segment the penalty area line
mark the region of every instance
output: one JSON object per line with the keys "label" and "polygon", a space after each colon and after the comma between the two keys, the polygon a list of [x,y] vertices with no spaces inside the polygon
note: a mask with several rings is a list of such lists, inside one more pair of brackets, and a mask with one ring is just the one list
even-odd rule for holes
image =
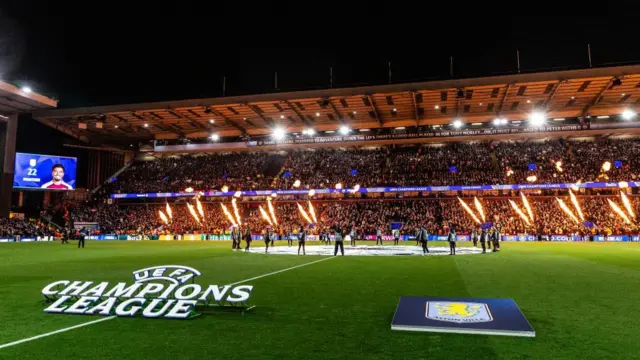
{"label": "penalty area line", "polygon": [[[0,349],[6,348],[50,336],[72,330],[83,327],[117,318],[117,316],[111,316],[102,318],[61,329],[42,334],[8,343],[2,344],[0,345]],[[269,273],[236,282],[227,285],[236,285],[244,282],[251,281],[274,275],[306,266],[334,258],[335,257],[327,257],[322,259],[298,265]]]}

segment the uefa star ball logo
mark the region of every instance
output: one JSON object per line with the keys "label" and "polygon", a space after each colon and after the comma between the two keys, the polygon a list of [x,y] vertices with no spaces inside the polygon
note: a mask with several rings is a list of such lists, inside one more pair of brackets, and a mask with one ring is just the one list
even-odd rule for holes
{"label": "uefa star ball logo", "polygon": [[140,314],[147,318],[190,319],[199,315],[194,308],[198,306],[219,306],[246,307],[254,286],[248,285],[210,285],[205,288],[195,282],[195,277],[202,275],[199,271],[190,267],[175,265],[167,265],[146,268],[132,272],[135,282],[131,284],[120,282],[112,286],[109,282],[77,281],[62,280],[51,283],[42,289],[42,294],[45,298],[45,302],[51,304],[43,311],[51,313],[132,317]]}

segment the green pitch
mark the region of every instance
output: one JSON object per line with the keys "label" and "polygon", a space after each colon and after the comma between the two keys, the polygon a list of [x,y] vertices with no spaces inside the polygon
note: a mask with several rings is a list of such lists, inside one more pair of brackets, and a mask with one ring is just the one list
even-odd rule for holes
{"label": "green pitch", "polygon": [[[635,339],[640,330],[640,244],[562,243],[502,243],[502,253],[479,255],[424,257],[338,257],[247,282],[254,286],[251,302],[256,308],[244,316],[234,312],[207,314],[192,320],[116,318],[0,349],[0,359],[323,359],[622,359],[640,358],[640,343]],[[317,260],[322,257],[251,254],[231,251],[229,242],[104,242],[88,241],[86,249],[76,249],[75,244],[43,243],[0,244],[0,345],[99,319],[95,316],[47,314],[43,312],[40,291],[46,285],[57,280],[124,281],[132,283],[132,272],[145,267],[170,264],[191,266],[203,273],[196,281],[204,285],[236,282]],[[521,338],[469,335],[391,332],[390,324],[400,295],[505,298],[513,298],[535,328],[537,338]]]}

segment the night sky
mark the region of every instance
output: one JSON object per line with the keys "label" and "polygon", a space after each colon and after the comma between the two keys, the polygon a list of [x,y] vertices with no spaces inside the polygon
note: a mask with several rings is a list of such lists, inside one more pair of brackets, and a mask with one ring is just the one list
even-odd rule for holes
{"label": "night sky", "polygon": [[[62,9],[42,1],[21,0],[0,6],[0,78],[19,84],[28,84],[36,91],[58,99],[60,107],[70,107],[222,96],[222,76],[227,78],[227,95],[274,92],[274,71],[278,72],[278,91],[286,91],[328,87],[329,67],[333,66],[334,88],[360,84],[383,84],[388,82],[388,61],[392,61],[392,82],[401,82],[449,78],[449,56],[453,56],[455,77],[467,77],[516,72],[516,49],[520,49],[522,70],[543,70],[588,67],[587,44],[591,43],[593,63],[597,65],[640,61],[639,30],[635,20],[612,16],[590,17],[545,17],[459,16],[449,12],[435,11],[417,21],[410,20],[411,8],[399,6],[389,10],[385,17],[376,17],[360,5],[352,10],[345,4],[330,8],[330,15],[294,6],[285,7],[263,4],[257,15],[248,13],[248,2],[243,11],[223,9],[200,11],[189,14],[176,10],[173,16],[137,15],[129,11],[108,15],[97,9]],[[18,146],[23,152],[34,141],[24,142],[22,130]],[[393,10],[406,12],[403,16],[390,16]],[[359,11],[359,16],[350,16],[351,11]],[[38,146],[46,147],[46,140]],[[600,13],[607,14],[606,6]]]}

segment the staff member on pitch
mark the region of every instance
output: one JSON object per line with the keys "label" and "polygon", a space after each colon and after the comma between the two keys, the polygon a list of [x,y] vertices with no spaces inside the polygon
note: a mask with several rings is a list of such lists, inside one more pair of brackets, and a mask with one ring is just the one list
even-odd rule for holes
{"label": "staff member on pitch", "polygon": [[249,226],[247,226],[246,229],[246,231],[244,235],[246,243],[245,251],[248,251],[250,248],[252,237],[251,231]]}
{"label": "staff member on pitch", "polygon": [[429,253],[428,246],[427,247],[428,237],[428,233],[425,226],[421,226],[417,231],[416,238],[418,242],[422,245],[423,252],[423,256],[425,253]]}
{"label": "staff member on pitch", "polygon": [[306,230],[301,225],[298,235],[298,255],[300,255],[300,250],[302,247],[303,255],[306,255],[305,249],[306,235]]}
{"label": "staff member on pitch", "polygon": [[480,239],[480,243],[482,248],[482,253],[486,253],[487,232],[487,231],[484,227],[483,229],[481,229]]}
{"label": "staff member on pitch", "polygon": [[381,246],[383,245],[382,231],[380,227],[378,227],[376,231],[376,244],[377,246],[379,241]]}
{"label": "staff member on pitch", "polygon": [[84,227],[80,230],[78,238],[78,248],[82,247],[83,249],[85,246],[85,237],[87,232],[88,234],[88,231]]}
{"label": "staff member on pitch", "polygon": [[271,239],[272,234],[271,233],[270,228],[268,225],[263,232],[263,239],[265,243],[265,253],[269,252],[268,251],[269,246],[272,240]]}
{"label": "staff member on pitch", "polygon": [[477,247],[478,238],[478,234],[477,229],[474,225],[472,232],[472,236],[473,246],[474,248]]}
{"label": "staff member on pitch", "polygon": [[456,249],[456,233],[454,228],[452,227],[451,226],[447,239],[449,241],[450,249],[450,255],[455,255]]}
{"label": "staff member on pitch", "polygon": [[344,256],[343,234],[343,230],[339,224],[335,224],[333,228],[335,239],[334,257],[335,255],[336,257],[338,250],[338,248],[340,248],[342,256]]}
{"label": "staff member on pitch", "polygon": [[394,241],[394,245],[396,245],[397,246],[399,242],[400,233],[399,229],[395,229],[391,232],[393,233]]}

